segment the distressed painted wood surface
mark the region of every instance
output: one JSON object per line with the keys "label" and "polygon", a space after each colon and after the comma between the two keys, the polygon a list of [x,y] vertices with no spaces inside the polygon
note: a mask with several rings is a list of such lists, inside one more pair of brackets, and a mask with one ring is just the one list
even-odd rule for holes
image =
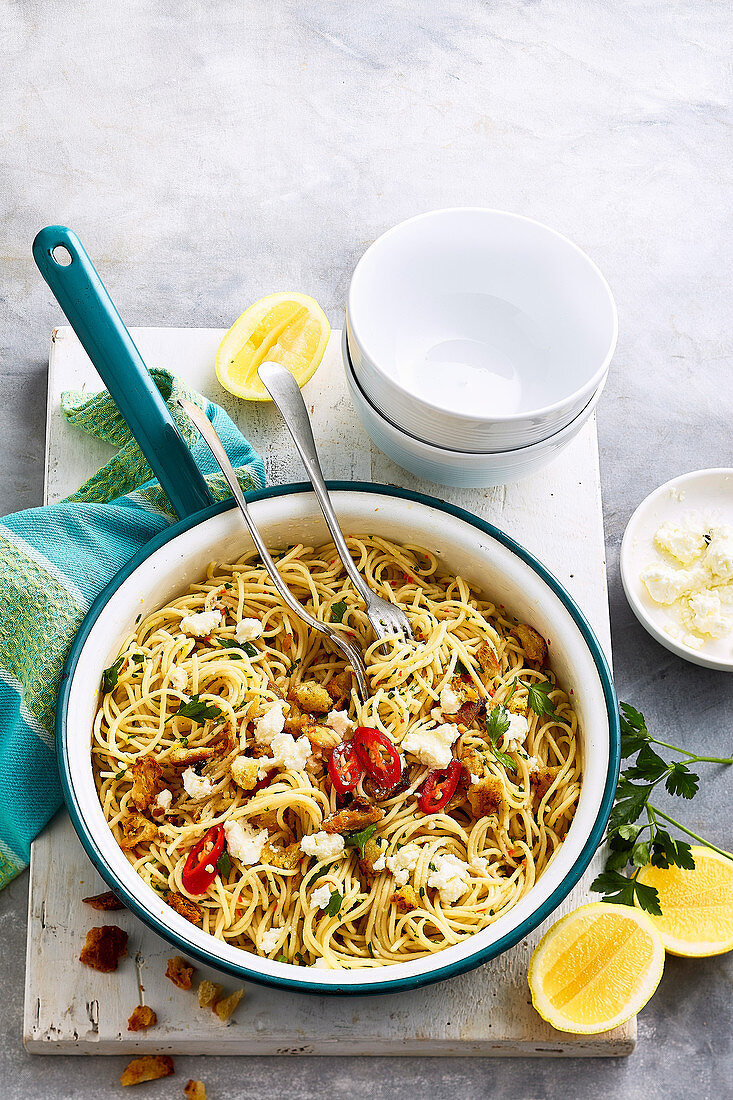
{"label": "distressed painted wood surface", "polygon": [[[364,998],[319,998],[281,993],[251,984],[229,1025],[222,1025],[209,1010],[199,1010],[195,995],[177,989],[163,974],[172,949],[128,912],[97,914],[80,900],[105,888],[83,851],[64,811],[33,846],[30,885],[24,1038],[28,1050],[41,1053],[124,1053],[136,1051],[187,1053],[604,1056],[630,1054],[636,1038],[635,1020],[600,1037],[570,1036],[553,1031],[532,1010],[526,980],[529,957],[546,924],[512,950],[471,973],[414,993]],[[439,496],[494,522],[538,555],[572,592],[610,653],[610,644],[596,429],[591,422],[555,462],[536,476],[511,486],[484,490],[454,490],[423,482],[397,467],[371,444],[351,407],[341,373],[340,333],[334,332],[324,362],[305,390],[326,477],[392,483]],[[213,370],[214,354],[223,333],[219,330],[139,329],[133,334],[148,365],[169,367],[224,407],[264,456],[269,483],[303,480],[303,472],[286,430],[272,406],[238,402],[220,389]],[[46,497],[50,503],[70,493],[112,454],[110,447],[67,425],[59,411],[59,395],[65,389],[99,390],[99,380],[70,328],[54,332],[49,366]],[[97,974],[77,962],[87,928],[115,922],[130,932],[129,955],[114,975]],[[159,1025],[148,1033],[127,1033],[127,1018],[140,999],[155,1009]],[[587,887],[598,860],[562,906],[563,913],[588,900]],[[198,978],[217,974],[199,967]]]}

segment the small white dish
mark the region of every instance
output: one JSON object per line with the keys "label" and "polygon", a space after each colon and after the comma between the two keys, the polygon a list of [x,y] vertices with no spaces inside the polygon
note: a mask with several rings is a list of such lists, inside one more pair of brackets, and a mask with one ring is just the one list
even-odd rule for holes
{"label": "small white dish", "polygon": [[468,452],[509,451],[537,443],[560,431],[582,412],[606,375],[617,339],[617,314],[610,288],[595,264],[571,241],[539,222],[514,214],[479,207],[432,211],[397,225],[374,242],[359,261],[348,289],[347,326],[354,373],[371,404],[413,435],[437,446]]}
{"label": "small white dish", "polygon": [[503,453],[468,453],[435,446],[404,431],[374,408],[360,387],[349,356],[348,334],[344,328],[342,339],[342,355],[349,394],[364,428],[378,448],[403,468],[424,479],[448,486],[464,488],[487,487],[505,484],[533,474],[550,462],[572,441],[593,413],[600,397],[605,379],[581,413],[575,420],[553,436],[539,443]]}
{"label": "small white dish", "polygon": [[629,603],[637,618],[651,636],[671,652],[696,665],[722,671],[733,671],[733,633],[718,639],[709,639],[701,650],[686,644],[674,613],[666,606],[653,601],[640,577],[644,569],[661,558],[653,540],[656,531],[665,522],[681,522],[690,515],[698,515],[706,522],[733,525],[733,467],[690,472],[665,483],[644,499],[634,512],[626,528],[621,547],[620,564],[623,587]]}

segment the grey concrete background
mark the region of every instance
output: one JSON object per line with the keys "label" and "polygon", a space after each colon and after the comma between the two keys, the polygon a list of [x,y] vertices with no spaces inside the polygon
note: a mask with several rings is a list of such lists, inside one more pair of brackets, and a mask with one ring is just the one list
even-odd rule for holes
{"label": "grey concrete background", "polygon": [[[479,2],[475,0],[274,0],[133,0],[0,0],[0,94],[2,258],[0,269],[0,514],[41,503],[46,359],[50,329],[61,317],[29,256],[36,229],[55,221],[72,225],[88,245],[126,321],[134,325],[228,325],[251,300],[274,289],[302,289],[319,299],[334,326],[341,325],[349,273],[367,244],[390,225],[416,212],[448,205],[488,205],[533,215],[569,235],[597,261],[615,289],[621,337],[599,416],[615,661],[620,695],[642,709],[655,728],[707,752],[730,749],[733,678],[688,666],[652,642],[633,619],[621,591],[617,560],[624,524],[645,493],[681,471],[731,464],[731,215],[730,6],[723,0],[560,0]],[[355,1059],[177,1059],[177,1077],[145,1087],[140,1096],[179,1097],[188,1075],[204,1079],[213,1098],[398,1096],[529,1098],[732,1096],[731,959],[694,962],[669,958],[660,990],[639,1019],[639,1046],[632,1058],[621,1062]],[[25,875],[0,895],[1,984],[0,1095],[21,1098],[119,1095],[120,1059],[31,1058],[20,1046],[27,884]],[[732,847],[730,777],[713,768],[705,774],[705,794],[684,810],[688,824]]]}

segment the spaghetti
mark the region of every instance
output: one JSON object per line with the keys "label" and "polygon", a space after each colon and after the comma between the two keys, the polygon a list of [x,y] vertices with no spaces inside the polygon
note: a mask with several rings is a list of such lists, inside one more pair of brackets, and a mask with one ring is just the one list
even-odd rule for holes
{"label": "spaghetti", "polygon": [[581,741],[571,701],[547,667],[547,646],[538,633],[472,591],[464,579],[441,574],[437,557],[428,550],[369,535],[347,539],[354,562],[373,589],[406,610],[418,641],[396,640],[383,654],[334,548],[294,546],[278,556],[278,569],[295,595],[318,619],[340,623],[364,648],[371,694],[362,704],[341,653],[289,612],[254,552],[231,564],[211,564],[202,583],[137,624],[105,674],[93,731],[92,756],[100,802],[111,829],[138,874],[179,912],[217,938],[280,961],[331,968],[367,968],[413,960],[459,942],[501,917],[530,890],[559,847],[573,819],[582,779]]}

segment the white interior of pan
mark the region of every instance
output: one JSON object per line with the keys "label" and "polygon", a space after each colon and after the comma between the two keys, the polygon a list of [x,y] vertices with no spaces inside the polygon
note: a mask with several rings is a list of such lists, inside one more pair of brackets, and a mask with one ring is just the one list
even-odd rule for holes
{"label": "white interior of pan", "polygon": [[[67,725],[69,777],[84,821],[103,861],[118,882],[137,899],[150,921],[164,935],[166,927],[213,958],[260,973],[297,983],[382,985],[428,974],[483,950],[521,924],[558,888],[575,863],[596,821],[603,793],[609,757],[609,725],[601,681],[588,645],[564,604],[533,569],[502,544],[465,521],[428,505],[386,495],[344,491],[334,494],[335,507],[345,533],[376,532],[394,540],[420,544],[438,553],[447,571],[458,574],[523,620],[532,623],[549,641],[552,666],[565,687],[573,687],[584,744],[585,773],[577,814],[560,852],[532,890],[507,915],[463,943],[417,961],[369,970],[328,971],[273,962],[219,941],[201,931],[170,909],[136,874],[115,841],[103,815],[94,784],[90,756],[90,738],[102,670],[110,663],[138,614],[153,611],[184,592],[191,583],[201,578],[210,560],[234,561],[252,544],[237,510],[233,509],[186,530],[152,554],[116,590],[98,616],[82,648],[70,688]],[[256,501],[251,512],[272,549],[298,542],[316,546],[329,538],[313,495],[300,493]]]}

